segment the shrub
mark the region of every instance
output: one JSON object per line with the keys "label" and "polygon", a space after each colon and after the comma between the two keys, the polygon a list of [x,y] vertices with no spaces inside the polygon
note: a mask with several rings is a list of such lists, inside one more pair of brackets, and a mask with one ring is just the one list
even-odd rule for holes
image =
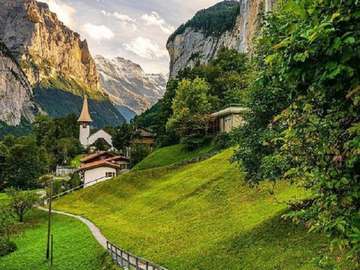
{"label": "shrub", "polygon": [[1,238],[0,236],[0,257],[7,255],[15,251],[16,251],[17,247],[15,243],[6,238]]}

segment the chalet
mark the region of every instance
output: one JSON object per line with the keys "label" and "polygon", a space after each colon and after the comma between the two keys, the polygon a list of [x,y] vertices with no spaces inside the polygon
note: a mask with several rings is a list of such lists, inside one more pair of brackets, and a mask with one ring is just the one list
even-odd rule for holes
{"label": "chalet", "polygon": [[243,115],[249,110],[246,108],[235,105],[232,105],[220,111],[211,114],[212,120],[212,130],[216,132],[224,133],[228,133],[232,131],[234,129],[240,127],[244,124],[244,120]]}
{"label": "chalet", "polygon": [[88,187],[97,183],[105,181],[112,178],[125,171],[129,169],[129,159],[125,157],[114,154],[116,153],[102,151],[97,153],[91,154],[81,159],[81,165],[78,171],[82,180],[84,184],[84,188]]}
{"label": "chalet", "polygon": [[136,135],[134,140],[133,138],[132,144],[137,144],[146,145],[152,147],[155,145],[155,138],[156,138],[155,134],[148,130],[143,128],[138,128],[136,131]]}

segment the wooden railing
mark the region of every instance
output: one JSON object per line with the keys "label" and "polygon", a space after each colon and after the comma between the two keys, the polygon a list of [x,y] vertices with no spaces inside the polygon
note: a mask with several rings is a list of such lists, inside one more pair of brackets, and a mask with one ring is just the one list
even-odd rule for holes
{"label": "wooden railing", "polygon": [[165,268],[160,266],[140,257],[133,255],[130,253],[120,248],[119,248],[108,241],[107,244],[107,249],[111,256],[114,262],[119,266],[123,268],[131,270],[131,269],[140,270],[168,270]]}

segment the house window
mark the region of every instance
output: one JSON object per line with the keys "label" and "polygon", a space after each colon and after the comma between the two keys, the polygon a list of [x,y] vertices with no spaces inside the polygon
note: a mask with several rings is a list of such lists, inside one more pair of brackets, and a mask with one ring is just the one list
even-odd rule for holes
{"label": "house window", "polygon": [[106,172],[106,178],[112,178],[116,176],[114,172]]}

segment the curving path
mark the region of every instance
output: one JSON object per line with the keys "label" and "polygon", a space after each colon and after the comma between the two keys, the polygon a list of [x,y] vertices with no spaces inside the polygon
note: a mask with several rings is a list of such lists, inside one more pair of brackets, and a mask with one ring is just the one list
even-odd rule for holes
{"label": "curving path", "polygon": [[[52,210],[52,213],[54,213],[67,216],[72,217],[79,220],[83,223],[88,227],[92,234],[100,245],[105,249],[107,249],[107,240],[101,232],[99,228],[93,223],[87,219],[83,217],[60,211]],[[48,210],[47,208],[39,207],[37,208],[40,209],[40,210],[48,212]]]}

